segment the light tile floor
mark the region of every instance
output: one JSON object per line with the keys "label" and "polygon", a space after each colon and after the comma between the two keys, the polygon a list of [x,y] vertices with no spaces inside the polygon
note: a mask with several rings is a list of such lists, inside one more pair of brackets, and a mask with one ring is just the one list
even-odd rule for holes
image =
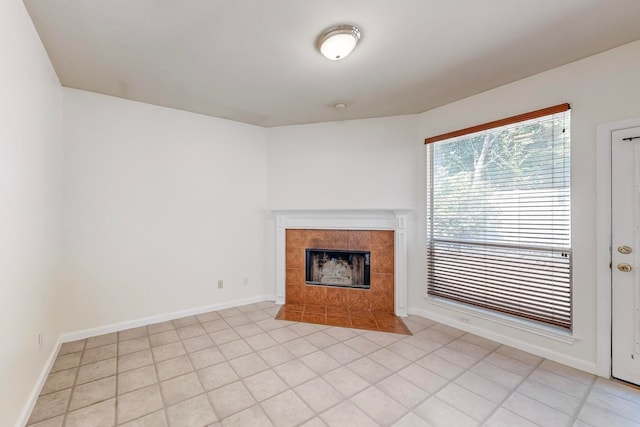
{"label": "light tile floor", "polygon": [[129,427],[270,426],[521,426],[640,426],[640,390],[576,370],[413,315],[404,321],[415,335],[411,336],[294,322],[272,319],[280,308],[269,301],[103,335],[63,345],[32,414],[29,427],[78,427],[125,426]]}

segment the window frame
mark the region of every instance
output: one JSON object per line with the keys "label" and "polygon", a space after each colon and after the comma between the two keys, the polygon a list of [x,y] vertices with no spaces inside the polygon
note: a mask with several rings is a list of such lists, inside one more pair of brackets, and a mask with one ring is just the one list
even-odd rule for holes
{"label": "window frame", "polygon": [[[431,295],[428,288],[425,296],[431,303],[453,309],[466,314],[461,317],[464,323],[469,321],[468,314],[478,317],[493,320],[499,323],[511,323],[522,329],[534,331],[541,331],[542,335],[568,342],[567,337],[572,335],[574,320],[573,273],[572,256],[570,255],[569,266],[569,313],[570,317],[569,326],[560,326],[538,320],[533,320],[524,316],[506,313],[500,310],[496,310],[440,296]],[[571,106],[567,103],[557,105],[467,128],[431,137],[425,139],[425,146],[437,142],[465,136],[471,134],[528,121],[539,118],[569,111]],[[429,214],[434,202],[434,189],[427,186],[426,190],[427,214],[424,220],[429,221]],[[568,162],[571,163],[571,140],[569,140]],[[427,233],[425,242],[428,246],[431,240]],[[570,254],[572,250],[572,242],[570,239],[568,249]],[[427,171],[434,172],[427,163]],[[427,259],[427,267],[431,268],[431,262]],[[428,234],[430,228],[428,222],[426,229]],[[427,179],[427,185],[434,180]],[[569,178],[569,191],[571,191],[571,183]],[[571,209],[571,195],[568,202]],[[568,218],[571,222],[571,213]]]}

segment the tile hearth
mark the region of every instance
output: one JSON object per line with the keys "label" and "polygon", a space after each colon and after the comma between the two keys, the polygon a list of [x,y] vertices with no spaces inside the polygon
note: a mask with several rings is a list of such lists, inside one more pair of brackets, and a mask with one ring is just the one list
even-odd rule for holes
{"label": "tile hearth", "polygon": [[413,336],[273,319],[280,307],[268,301],[107,334],[62,344],[27,426],[32,427],[90,427],[107,426],[132,427],[331,426],[558,426],[640,426],[640,390],[607,380],[417,316],[404,319]]}
{"label": "tile hearth", "polygon": [[346,307],[340,307],[312,304],[292,304],[286,303],[280,310],[276,316],[276,319],[294,321],[332,326],[347,327],[377,331],[411,335],[411,333],[399,317],[396,316],[392,313],[369,310],[350,309]]}

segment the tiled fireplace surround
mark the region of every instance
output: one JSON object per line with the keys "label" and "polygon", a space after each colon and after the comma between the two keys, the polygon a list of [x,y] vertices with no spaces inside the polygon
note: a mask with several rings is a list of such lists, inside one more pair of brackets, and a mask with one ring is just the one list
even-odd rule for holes
{"label": "tiled fireplace surround", "polygon": [[[373,310],[391,313],[401,316],[407,316],[406,301],[406,236],[407,212],[391,210],[345,211],[321,211],[276,211],[276,302],[280,304],[316,304],[360,310]],[[361,250],[371,251],[371,289],[354,289],[309,285],[305,284],[305,248]]]}

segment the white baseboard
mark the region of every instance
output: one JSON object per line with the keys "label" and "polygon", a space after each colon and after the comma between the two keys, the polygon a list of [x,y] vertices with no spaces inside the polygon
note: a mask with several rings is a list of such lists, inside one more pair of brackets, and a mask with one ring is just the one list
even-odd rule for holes
{"label": "white baseboard", "polygon": [[25,404],[16,424],[16,427],[25,427],[47,378],[50,371],[54,363],[62,342],[59,337],[52,349],[46,363],[37,379],[36,383],[29,396],[26,404]]}
{"label": "white baseboard", "polygon": [[61,343],[74,341],[91,337],[138,327],[194,315],[231,308],[264,301],[275,301],[275,295],[261,295],[253,297],[230,301],[222,303],[190,309],[128,321],[103,326],[64,334],[60,338]]}
{"label": "white baseboard", "polygon": [[589,362],[529,343],[525,341],[521,340],[485,329],[477,326],[421,309],[415,308],[409,308],[409,314],[416,315],[480,336],[533,354],[589,373],[597,375],[596,368],[596,364]]}

